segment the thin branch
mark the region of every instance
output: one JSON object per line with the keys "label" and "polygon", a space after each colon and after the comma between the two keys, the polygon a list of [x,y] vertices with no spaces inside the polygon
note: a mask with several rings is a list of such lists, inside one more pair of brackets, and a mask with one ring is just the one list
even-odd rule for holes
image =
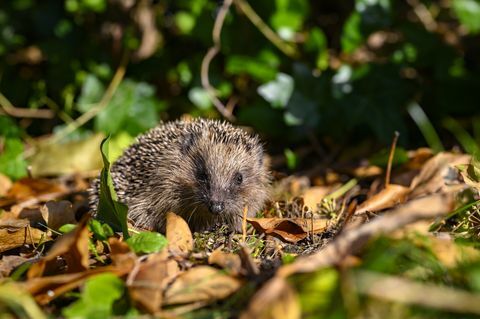
{"label": "thin branch", "polygon": [[234,0],[235,3],[246,16],[259,31],[273,44],[281,51],[286,55],[292,58],[295,58],[299,56],[299,53],[296,47],[289,44],[282,40],[258,15],[249,4],[246,0]]}
{"label": "thin branch", "polygon": [[220,40],[221,31],[223,26],[226,15],[233,1],[234,0],[225,0],[217,15],[212,33],[213,45],[209,50],[202,61],[201,68],[201,82],[203,87],[207,92],[212,102],[217,109],[223,116],[229,120],[233,121],[234,117],[231,111],[227,110],[226,106],[217,98],[217,93],[214,87],[210,84],[209,77],[209,67],[212,60],[217,55],[220,50],[221,43]]}
{"label": "thin branch", "polygon": [[24,118],[34,118],[49,119],[53,118],[55,114],[51,110],[45,109],[36,109],[18,108],[12,105],[12,103],[6,98],[4,94],[0,92],[0,105],[4,112],[8,115],[13,117]]}
{"label": "thin branch", "polygon": [[108,105],[122,80],[125,74],[127,65],[129,60],[129,55],[126,51],[122,57],[119,65],[110,83],[101,100],[90,109],[90,110],[83,114],[72,122],[68,123],[66,127],[62,130],[49,141],[51,143],[57,142],[83,125],[93,118]]}

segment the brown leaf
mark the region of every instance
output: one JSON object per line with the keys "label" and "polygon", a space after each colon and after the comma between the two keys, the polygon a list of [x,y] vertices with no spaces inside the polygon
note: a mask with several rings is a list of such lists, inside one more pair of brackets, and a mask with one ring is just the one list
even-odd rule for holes
{"label": "brown leaf", "polygon": [[25,219],[1,218],[0,221],[0,253],[4,252],[8,250],[26,245],[33,245],[40,242],[43,239],[47,241],[48,237],[46,233],[38,229],[30,227],[30,222]]}
{"label": "brown leaf", "polygon": [[193,240],[191,231],[188,225],[183,218],[169,211],[166,218],[166,237],[168,241],[168,247],[171,252],[175,254],[187,254],[191,252],[193,248]]}
{"label": "brown leaf", "polygon": [[214,264],[219,266],[224,269],[225,269],[231,274],[236,276],[242,273],[242,262],[239,255],[225,252],[220,249],[215,249],[211,254],[208,259],[208,263],[212,265]]}
{"label": "brown leaf", "polygon": [[128,279],[127,282],[129,294],[132,300],[142,309],[149,313],[154,313],[160,310],[160,307],[162,303],[162,294],[164,287],[164,281],[168,275],[168,270],[167,263],[168,261],[166,253],[155,254],[149,255],[147,261],[141,264],[133,270],[131,275]]}
{"label": "brown leaf", "polygon": [[242,313],[240,319],[256,318],[263,319],[290,319],[301,318],[301,309],[298,294],[284,278],[279,277],[275,277],[262,287],[262,289],[252,298],[247,310]]}
{"label": "brown leaf", "polygon": [[38,303],[42,305],[48,304],[49,302],[67,292],[79,287],[87,279],[92,276],[103,273],[109,272],[121,277],[129,273],[133,269],[129,267],[106,266],[104,267],[100,267],[82,272],[35,278],[28,279],[23,285],[35,298]]}
{"label": "brown leaf", "polygon": [[62,226],[66,224],[72,224],[76,223],[75,214],[73,210],[72,205],[69,201],[64,200],[60,201],[49,201],[39,209],[48,227],[54,230],[58,230]]}
{"label": "brown leaf", "polygon": [[461,164],[468,164],[471,158],[469,155],[461,154],[456,154],[443,152],[438,154],[426,162],[419,174],[413,179],[410,186],[411,192],[410,197],[414,198],[425,195],[434,193],[444,188],[446,184],[453,182],[457,175],[454,166]]}
{"label": "brown leaf", "polygon": [[307,218],[247,218],[247,220],[257,231],[273,235],[289,242],[295,243],[305,238],[313,232],[314,234],[319,233],[325,230],[329,221],[328,219],[313,219],[313,228],[312,225],[312,220]]}
{"label": "brown leaf", "polygon": [[6,176],[0,173],[0,197],[6,196],[6,195],[11,187],[12,187],[12,181]]}
{"label": "brown leaf", "polygon": [[223,299],[227,297],[236,291],[241,287],[242,283],[240,280],[225,274],[221,271],[209,266],[199,266],[190,269],[177,277],[177,278],[165,293],[163,305],[168,305],[197,302],[201,301],[210,302]]}
{"label": "brown leaf", "polygon": [[0,278],[4,278],[9,276],[12,271],[17,267],[24,263],[24,262],[28,261],[28,259],[23,257],[14,255],[9,255],[11,256],[3,256],[1,260],[0,261]]}
{"label": "brown leaf", "polygon": [[89,217],[87,214],[72,232],[66,234],[56,241],[47,254],[37,263],[33,265],[30,268],[28,272],[28,278],[40,277],[44,274],[45,270],[55,266],[56,258],[63,255],[67,265],[67,272],[70,273],[79,272],[88,269],[89,251],[88,245],[89,239],[89,234],[87,224]]}
{"label": "brown leaf", "polygon": [[302,196],[304,201],[304,205],[310,208],[311,210],[316,211],[317,207],[317,204],[321,202],[324,197],[332,190],[332,187],[322,186],[315,186],[309,188],[304,192]]}
{"label": "brown leaf", "polygon": [[62,185],[58,184],[46,179],[23,178],[14,183],[7,194],[7,196],[13,198],[17,201],[21,201],[42,195],[48,194],[65,193],[66,189]]}
{"label": "brown leaf", "polygon": [[110,257],[112,261],[113,265],[121,266],[124,265],[128,265],[133,268],[137,258],[136,254],[131,250],[127,243],[124,242],[112,237],[108,239],[110,250]]}
{"label": "brown leaf", "polygon": [[371,197],[360,205],[355,213],[358,214],[363,213],[369,211],[374,212],[379,211],[396,206],[397,205],[404,202],[406,198],[410,192],[409,188],[401,185],[389,184],[383,190]]}

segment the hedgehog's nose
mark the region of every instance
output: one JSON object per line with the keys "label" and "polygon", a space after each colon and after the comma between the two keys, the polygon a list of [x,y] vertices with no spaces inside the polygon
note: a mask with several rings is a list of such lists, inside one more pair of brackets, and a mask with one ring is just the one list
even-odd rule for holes
{"label": "hedgehog's nose", "polygon": [[210,201],[209,210],[214,214],[218,214],[222,212],[224,210],[225,206],[223,202],[217,201],[212,201],[211,203]]}

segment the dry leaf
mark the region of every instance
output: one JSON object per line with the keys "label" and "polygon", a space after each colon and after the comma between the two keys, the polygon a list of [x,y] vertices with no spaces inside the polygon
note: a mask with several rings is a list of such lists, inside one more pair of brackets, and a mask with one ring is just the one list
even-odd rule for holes
{"label": "dry leaf", "polygon": [[314,234],[319,233],[324,231],[328,225],[329,221],[328,219],[313,219],[313,228],[312,225],[312,220],[307,218],[247,218],[247,220],[257,231],[272,235],[289,242],[295,243],[305,238],[313,232]]}
{"label": "dry leaf", "polygon": [[240,315],[240,319],[258,318],[261,319],[292,319],[301,318],[301,309],[298,294],[284,278],[278,277],[274,277],[262,287],[262,289],[252,298],[247,310]]}
{"label": "dry leaf", "polygon": [[425,195],[434,193],[443,188],[446,184],[451,183],[458,175],[454,166],[461,164],[467,164],[470,162],[471,156],[463,154],[456,154],[443,152],[438,154],[426,162],[419,174],[413,179],[410,187],[411,191],[410,198],[416,198]]}
{"label": "dry leaf", "polygon": [[73,210],[72,205],[69,201],[63,200],[61,201],[50,201],[43,205],[40,209],[41,214],[47,225],[50,229],[57,230],[62,226],[66,224],[76,224],[75,214]]}
{"label": "dry leaf", "polygon": [[46,233],[38,229],[30,227],[30,222],[26,219],[1,218],[0,223],[0,253],[25,245],[33,245],[40,242],[43,238],[45,240],[49,239]]}
{"label": "dry leaf", "polygon": [[87,226],[87,222],[89,217],[87,214],[77,226],[75,230],[62,236],[62,237],[58,239],[45,256],[37,263],[31,266],[28,272],[28,279],[42,276],[46,269],[54,266],[58,256],[63,256],[67,264],[67,272],[71,273],[83,271],[88,269],[89,251],[88,245],[89,239],[89,234]]}
{"label": "dry leaf", "polygon": [[212,265],[214,264],[226,270],[231,274],[236,276],[242,273],[242,262],[239,255],[225,252],[220,249],[215,249],[211,254],[208,259],[208,263]]}
{"label": "dry leaf", "polygon": [[187,254],[191,252],[193,248],[193,241],[192,234],[188,225],[183,218],[171,212],[168,212],[166,218],[166,237],[168,241],[168,245],[169,251],[175,254]]}
{"label": "dry leaf", "polygon": [[29,260],[29,259],[20,256],[12,255],[10,256],[3,256],[1,260],[0,261],[0,278],[4,278],[9,276],[13,269],[14,269]]}
{"label": "dry leaf", "polygon": [[321,202],[324,197],[329,193],[331,192],[332,188],[333,187],[319,186],[309,187],[305,192],[300,196],[303,197],[304,203],[304,205],[310,208],[310,210],[316,211],[317,209],[317,204]]}
{"label": "dry leaf", "polygon": [[154,313],[160,310],[160,307],[162,303],[162,294],[164,287],[164,281],[168,274],[167,262],[168,260],[165,253],[151,254],[146,261],[133,270],[127,281],[129,294],[132,300],[145,311],[149,313]]}
{"label": "dry leaf", "polygon": [[58,184],[46,179],[22,178],[14,183],[10,189],[7,194],[8,197],[13,198],[17,201],[22,201],[31,198],[38,197],[42,195],[49,194],[65,193],[66,189],[62,185]]}
{"label": "dry leaf", "polygon": [[23,285],[35,298],[38,303],[42,305],[48,304],[49,302],[65,293],[78,287],[88,278],[103,273],[112,273],[120,277],[122,277],[132,271],[131,267],[106,266],[104,267],[100,267],[82,272],[35,278],[28,279]]}
{"label": "dry leaf", "polygon": [[166,290],[164,298],[164,305],[180,304],[197,302],[201,301],[210,302],[223,299],[227,297],[239,289],[242,285],[242,281],[226,274],[221,271],[209,266],[199,266],[190,269],[178,276],[171,286]]}
{"label": "dry leaf", "polygon": [[6,176],[0,173],[0,197],[6,196],[6,195],[11,187],[12,187],[12,181]]}
{"label": "dry leaf", "polygon": [[360,205],[355,213],[358,214],[363,213],[369,211],[374,212],[379,211],[396,206],[397,205],[404,202],[406,198],[410,192],[410,188],[401,185],[389,184],[386,188],[371,197]]}

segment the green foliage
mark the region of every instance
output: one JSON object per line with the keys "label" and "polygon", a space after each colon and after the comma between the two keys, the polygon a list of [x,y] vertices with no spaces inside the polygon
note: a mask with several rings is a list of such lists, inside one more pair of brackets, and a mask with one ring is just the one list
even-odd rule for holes
{"label": "green foliage", "polygon": [[[292,0],[272,0],[265,2],[249,2],[252,8],[271,30],[261,30],[250,22],[251,16],[240,10],[230,9],[222,29],[220,51],[210,65],[209,78],[222,101],[236,101],[234,112],[240,124],[252,125],[267,138],[276,138],[285,142],[301,141],[311,134],[333,138],[342,142],[350,138],[355,140],[371,137],[388,145],[393,131],[401,132],[402,144],[428,144],[438,150],[442,147],[431,133],[436,130],[441,137],[445,117],[466,118],[478,111],[480,78],[479,57],[476,46],[480,30],[480,0],[455,0],[445,4],[422,1],[414,5],[404,1],[378,0],[357,0],[352,2]],[[52,121],[36,120],[26,124],[25,131],[30,135],[48,134],[104,102],[102,110],[74,134],[100,131],[112,135],[134,136],[151,128],[162,118],[173,119],[186,112],[195,116],[218,116],[201,83],[201,62],[212,43],[212,29],[220,3],[203,0],[150,2],[132,7],[104,0],[67,0],[56,2],[23,0],[7,2],[0,9],[0,64],[2,71],[0,90],[15,106],[33,108],[51,108],[58,116]],[[125,51],[130,53],[125,76],[110,99],[106,92]],[[283,45],[295,47],[298,54],[294,59],[286,55],[264,35],[276,36]],[[419,105],[429,123],[412,119],[407,109],[413,100]],[[152,14],[153,25],[147,27],[139,18],[141,9]],[[9,176],[21,176],[24,164],[19,163]],[[139,57],[138,50],[151,46],[148,54]],[[427,20],[416,16],[423,10]],[[14,129],[18,130],[18,121],[12,121]],[[158,43],[152,45],[153,33]],[[443,26],[451,27],[446,33]]]}
{"label": "green foliage", "polygon": [[114,309],[114,303],[124,295],[125,290],[125,286],[123,281],[113,274],[105,273],[87,279],[80,299],[69,306],[63,309],[62,313],[67,318],[107,318],[111,317],[115,314]]}
{"label": "green foliage", "polygon": [[138,254],[145,254],[158,252],[167,246],[168,243],[166,237],[159,233],[155,232],[139,232],[141,233],[135,234],[126,241],[127,243],[134,252]]}
{"label": "green foliage", "polygon": [[27,175],[27,167],[28,165],[23,156],[24,148],[23,142],[19,139],[15,138],[6,138],[3,142],[3,151],[0,155],[0,173],[8,176],[13,179],[18,179]]}
{"label": "green foliage", "polygon": [[98,208],[97,218],[102,221],[108,224],[116,231],[122,231],[124,238],[127,239],[130,237],[128,232],[127,219],[128,207],[124,204],[119,202],[115,191],[110,171],[110,163],[108,159],[108,154],[109,136],[103,140],[100,147],[102,155],[104,166],[101,172],[100,179],[100,190]]}
{"label": "green foliage", "polygon": [[95,219],[91,219],[89,222],[89,228],[90,230],[94,235],[96,239],[104,241],[113,236],[114,234],[113,230],[112,229],[108,224],[102,223],[99,221]]}

